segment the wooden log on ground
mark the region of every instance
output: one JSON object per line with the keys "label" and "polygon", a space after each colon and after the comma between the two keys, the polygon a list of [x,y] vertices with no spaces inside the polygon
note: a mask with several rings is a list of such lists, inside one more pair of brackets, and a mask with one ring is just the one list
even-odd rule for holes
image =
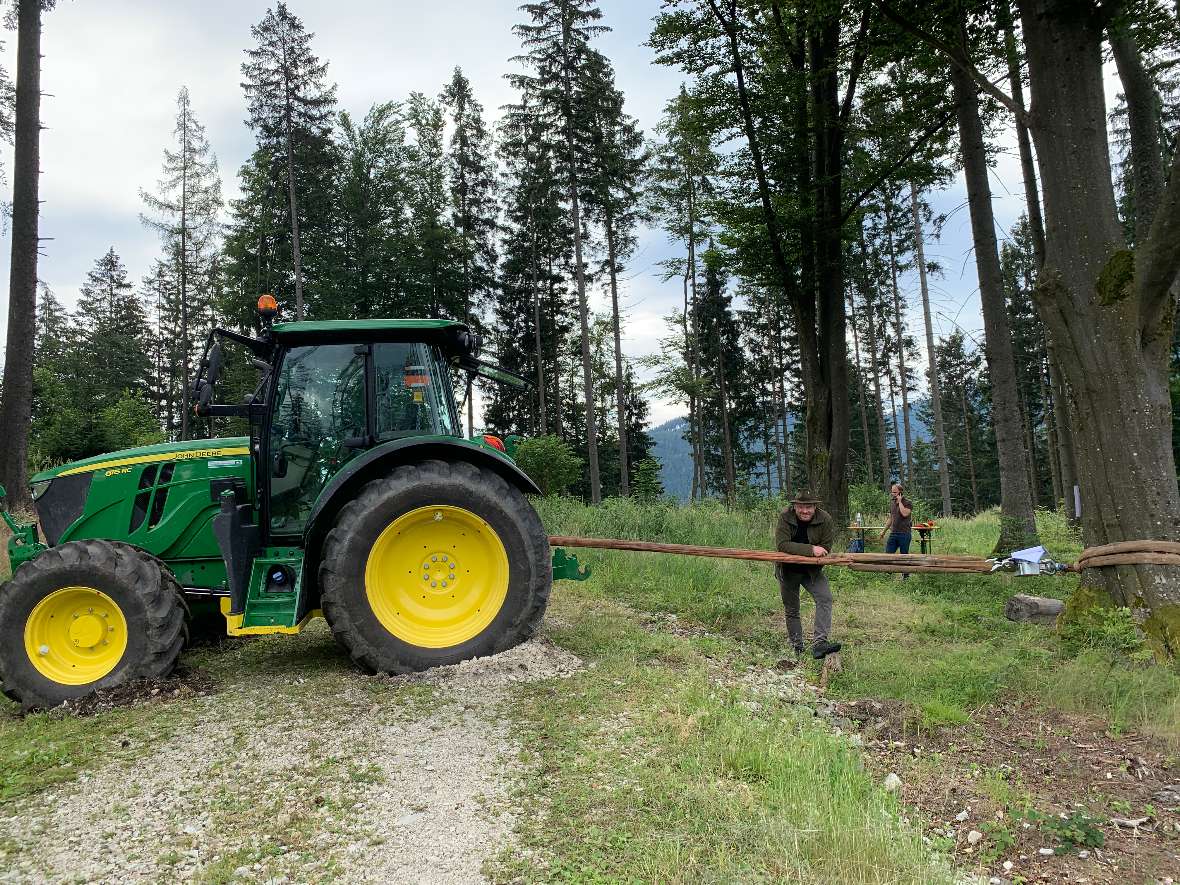
{"label": "wooden log on ground", "polygon": [[924,554],[861,554],[839,553],[821,557],[800,556],[772,551],[714,547],[621,539],[591,538],[568,536],[549,536],[550,546],[603,549],[685,555],[781,563],[814,567],[831,565],[857,568],[861,570],[890,572],[987,573],[991,568],[988,562],[977,557]]}
{"label": "wooden log on ground", "polygon": [[1005,614],[1008,619],[1015,622],[1025,622],[1051,626],[1055,625],[1058,616],[1064,608],[1064,604],[1061,600],[1020,594],[1016,594],[1008,600],[1005,606]]}

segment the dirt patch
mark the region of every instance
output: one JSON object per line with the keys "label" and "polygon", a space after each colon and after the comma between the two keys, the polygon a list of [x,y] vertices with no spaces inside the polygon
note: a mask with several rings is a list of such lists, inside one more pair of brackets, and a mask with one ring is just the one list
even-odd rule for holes
{"label": "dirt patch", "polygon": [[201,669],[178,666],[170,677],[159,679],[136,680],[113,688],[99,690],[85,696],[65,702],[56,709],[80,716],[87,716],[136,703],[199,697],[211,694],[215,688],[215,681]]}
{"label": "dirt patch", "polygon": [[834,705],[832,714],[858,727],[864,742],[867,765],[881,778],[897,773],[902,801],[918,810],[930,843],[952,854],[961,868],[1006,882],[1164,883],[1180,875],[1180,760],[1161,742],[1135,733],[1113,735],[1101,721],[1021,704],[998,705],[979,711],[968,726],[922,728],[911,709],[899,702],[862,700]]}

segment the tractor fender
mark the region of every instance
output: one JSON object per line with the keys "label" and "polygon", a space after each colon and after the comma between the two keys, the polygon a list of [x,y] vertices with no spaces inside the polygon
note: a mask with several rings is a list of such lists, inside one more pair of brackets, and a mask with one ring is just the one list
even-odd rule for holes
{"label": "tractor fender", "polygon": [[540,488],[509,458],[478,443],[458,438],[431,438],[411,437],[378,445],[353,459],[327,483],[317,499],[307,520],[304,539],[304,585],[318,595],[317,569],[322,544],[340,509],[357,495],[362,487],[371,480],[386,474],[400,464],[432,459],[448,461],[466,461],[493,471],[525,494],[540,494]]}

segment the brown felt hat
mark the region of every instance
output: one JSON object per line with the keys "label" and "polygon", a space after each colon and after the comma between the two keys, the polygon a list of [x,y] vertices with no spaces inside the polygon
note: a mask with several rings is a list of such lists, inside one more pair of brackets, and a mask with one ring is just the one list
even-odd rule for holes
{"label": "brown felt hat", "polygon": [[822,503],[822,499],[814,495],[808,490],[800,490],[795,495],[791,502],[793,504],[804,504],[817,505]]}

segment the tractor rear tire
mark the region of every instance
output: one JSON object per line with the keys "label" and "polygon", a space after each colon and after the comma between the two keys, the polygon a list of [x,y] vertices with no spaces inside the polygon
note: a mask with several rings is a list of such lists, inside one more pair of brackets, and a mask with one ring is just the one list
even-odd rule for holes
{"label": "tractor rear tire", "polygon": [[396,467],[388,476],[370,482],[341,510],[324,543],[319,572],[322,610],[337,640],[364,670],[381,673],[408,673],[505,651],[533,636],[544,613],[553,580],[548,537],[537,513],[522,493],[493,471],[465,462],[429,461]]}
{"label": "tractor rear tire", "polygon": [[187,639],[185,603],[169,570],[153,557],[129,545],[99,540],[80,540],[53,547],[23,565],[0,591],[0,685],[4,694],[28,710],[54,707],[68,700],[136,680],[166,677],[172,670]]}

